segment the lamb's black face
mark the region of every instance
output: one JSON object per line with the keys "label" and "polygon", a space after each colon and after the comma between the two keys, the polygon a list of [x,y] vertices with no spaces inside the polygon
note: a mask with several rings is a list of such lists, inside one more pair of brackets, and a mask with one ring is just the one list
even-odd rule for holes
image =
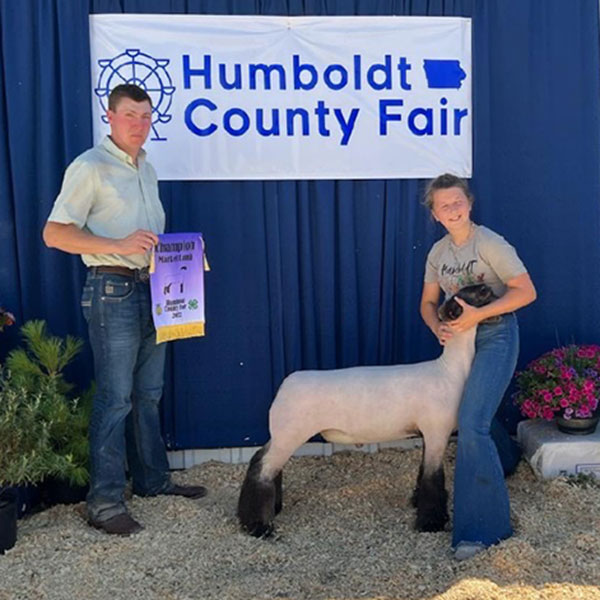
{"label": "lamb's black face", "polygon": [[439,312],[440,319],[444,321],[451,321],[456,319],[463,313],[463,308],[456,302],[455,297],[459,297],[469,304],[475,307],[479,307],[488,304],[492,301],[497,298],[489,286],[485,284],[475,284],[463,288],[448,300],[440,307]]}

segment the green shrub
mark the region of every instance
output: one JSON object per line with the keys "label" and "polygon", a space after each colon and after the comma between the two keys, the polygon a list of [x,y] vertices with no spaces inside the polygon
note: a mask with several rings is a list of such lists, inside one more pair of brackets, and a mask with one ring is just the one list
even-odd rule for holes
{"label": "green shrub", "polygon": [[43,391],[31,391],[16,384],[5,370],[0,370],[0,487],[13,486],[38,483],[48,476],[60,477],[66,475],[70,467],[68,459],[56,453],[50,440],[50,425],[43,415],[44,396]]}
{"label": "green shrub", "polygon": [[45,433],[50,447],[65,467],[58,476],[67,480],[73,485],[85,485],[89,479],[88,463],[89,459],[88,426],[91,413],[93,390],[90,389],[79,398],[72,395],[74,385],[65,380],[63,370],[81,350],[83,341],[68,335],[64,340],[48,333],[44,321],[34,320],[24,324],[21,329],[24,340],[24,347],[16,349],[9,353],[6,364],[11,374],[11,386],[21,390],[31,397],[39,398],[36,407],[39,418],[46,428]]}

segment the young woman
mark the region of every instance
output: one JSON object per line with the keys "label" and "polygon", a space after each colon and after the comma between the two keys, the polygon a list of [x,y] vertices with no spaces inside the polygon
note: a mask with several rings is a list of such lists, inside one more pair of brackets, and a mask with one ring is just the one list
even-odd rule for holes
{"label": "young woman", "polygon": [[[428,255],[421,304],[421,316],[443,346],[454,333],[478,326],[475,357],[470,375],[466,383],[458,418],[458,438],[454,488],[453,548],[456,559],[465,560],[479,551],[512,535],[508,495],[503,473],[513,470],[518,460],[518,449],[504,428],[494,417],[515,370],[519,346],[518,324],[514,311],[534,301],[536,292],[528,273],[513,247],[500,236],[484,226],[473,223],[470,218],[473,198],[465,181],[452,175],[444,174],[431,181],[426,191],[425,202],[435,220],[442,224],[448,233],[433,246]],[[465,310],[457,320],[444,324],[438,319],[437,312],[441,290],[448,297],[463,287],[475,283],[487,283],[499,298],[484,307],[476,308],[458,300]]]}

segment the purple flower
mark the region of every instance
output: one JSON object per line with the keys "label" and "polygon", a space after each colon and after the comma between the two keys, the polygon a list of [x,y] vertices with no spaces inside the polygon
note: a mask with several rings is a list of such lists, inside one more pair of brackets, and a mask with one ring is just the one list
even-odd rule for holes
{"label": "purple flower", "polygon": [[588,418],[592,416],[591,412],[587,406],[582,406],[580,409],[575,412],[576,417],[581,418]]}

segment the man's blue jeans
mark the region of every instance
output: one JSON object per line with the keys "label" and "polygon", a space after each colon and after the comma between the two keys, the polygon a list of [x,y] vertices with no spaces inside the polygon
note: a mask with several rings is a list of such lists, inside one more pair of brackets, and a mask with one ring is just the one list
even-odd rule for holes
{"label": "man's blue jeans", "polygon": [[81,304],[89,329],[89,335],[94,357],[96,389],[90,425],[90,458],[91,480],[87,501],[89,517],[96,521],[103,521],[126,511],[124,497],[127,464],[132,480],[134,493],[141,495],[155,495],[171,487],[166,451],[160,432],[159,402],[162,395],[166,344],[157,345],[155,329],[152,320],[149,284],[123,275],[89,271],[83,292]]}
{"label": "man's blue jeans", "polygon": [[508,494],[503,474],[513,471],[521,455],[518,447],[501,424],[495,419],[495,415],[513,375],[519,351],[519,334],[516,316],[511,313],[502,316],[499,322],[479,325],[476,338],[476,352],[471,371],[465,387],[459,411],[457,453],[454,486],[453,547],[462,542],[478,542],[488,546],[512,535]]}

